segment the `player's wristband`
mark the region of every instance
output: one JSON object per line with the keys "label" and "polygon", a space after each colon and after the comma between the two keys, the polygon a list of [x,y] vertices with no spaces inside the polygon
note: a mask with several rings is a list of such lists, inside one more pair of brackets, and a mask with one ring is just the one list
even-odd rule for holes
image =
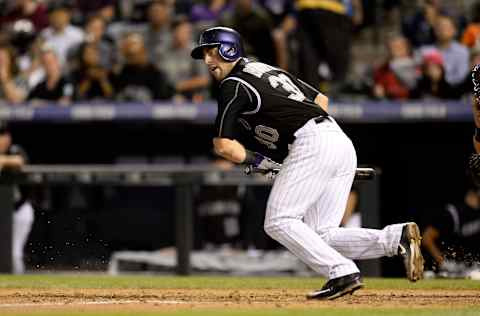
{"label": "player's wristband", "polygon": [[474,137],[475,141],[480,142],[480,128],[476,127],[475,130]]}
{"label": "player's wristband", "polygon": [[[243,163],[246,164],[250,165],[255,164],[258,162],[260,154],[256,153],[258,152],[249,151],[251,150],[246,150],[246,155],[245,159]],[[261,158],[263,158],[262,156]]]}

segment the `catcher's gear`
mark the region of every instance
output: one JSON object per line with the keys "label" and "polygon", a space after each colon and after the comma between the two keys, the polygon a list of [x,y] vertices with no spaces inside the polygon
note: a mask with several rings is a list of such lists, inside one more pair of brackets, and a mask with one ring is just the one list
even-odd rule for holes
{"label": "catcher's gear", "polygon": [[203,47],[213,47],[218,46],[218,50],[221,57],[228,62],[232,62],[243,56],[243,49],[242,40],[240,34],[231,28],[223,27],[213,27],[202,32],[198,44],[191,52],[191,57],[195,59],[203,59]]}
{"label": "catcher's gear", "polygon": [[474,95],[478,102],[479,100],[480,102],[480,64],[478,64],[474,66],[472,70],[472,75],[473,91]]}
{"label": "catcher's gear", "polygon": [[468,165],[474,182],[478,187],[480,184],[480,154],[474,153],[472,154],[471,154],[468,161]]}

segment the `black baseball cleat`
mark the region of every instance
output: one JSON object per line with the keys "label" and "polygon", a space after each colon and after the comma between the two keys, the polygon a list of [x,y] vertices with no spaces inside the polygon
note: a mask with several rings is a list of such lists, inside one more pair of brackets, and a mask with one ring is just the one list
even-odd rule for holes
{"label": "black baseball cleat", "polygon": [[421,236],[420,231],[416,223],[411,222],[404,225],[398,249],[398,255],[402,257],[405,266],[407,277],[410,281],[414,282],[423,278],[424,260],[421,251]]}
{"label": "black baseball cleat", "polygon": [[320,290],[312,292],[307,295],[307,299],[332,300],[340,297],[347,294],[353,294],[353,292],[363,287],[363,285],[360,273],[353,273],[347,275],[329,280]]}

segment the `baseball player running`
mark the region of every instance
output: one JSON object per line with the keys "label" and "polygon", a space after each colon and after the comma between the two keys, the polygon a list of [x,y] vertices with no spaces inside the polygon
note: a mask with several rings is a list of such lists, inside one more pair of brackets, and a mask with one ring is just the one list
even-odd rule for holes
{"label": "baseball player running", "polygon": [[213,140],[214,150],[220,156],[235,163],[250,165],[257,169],[266,171],[279,168],[268,200],[264,228],[266,232],[314,270],[329,279],[322,288],[307,295],[308,299],[334,299],[363,287],[360,272],[352,259],[366,259],[398,255],[403,257],[408,279],[415,282],[423,276],[423,259],[420,249],[421,237],[416,223],[408,223],[389,225],[382,230],[351,228],[339,228],[354,177],[357,164],[355,149],[351,141],[328,112],[328,98],[306,83],[296,78],[287,72],[269,65],[244,58],[241,36],[233,29],[222,27],[214,27],[206,30],[201,34],[198,45],[191,52],[192,58],[203,60],[212,76],[219,82],[218,113],[216,120],[217,135]]}

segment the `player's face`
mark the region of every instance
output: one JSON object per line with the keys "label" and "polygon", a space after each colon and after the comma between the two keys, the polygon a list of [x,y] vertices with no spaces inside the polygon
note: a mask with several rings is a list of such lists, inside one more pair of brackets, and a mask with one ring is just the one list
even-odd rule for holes
{"label": "player's face", "polygon": [[223,80],[229,73],[234,66],[232,62],[227,62],[221,58],[218,51],[218,47],[205,47],[203,53],[204,51],[204,56],[203,60],[207,66],[210,73],[217,81]]}

